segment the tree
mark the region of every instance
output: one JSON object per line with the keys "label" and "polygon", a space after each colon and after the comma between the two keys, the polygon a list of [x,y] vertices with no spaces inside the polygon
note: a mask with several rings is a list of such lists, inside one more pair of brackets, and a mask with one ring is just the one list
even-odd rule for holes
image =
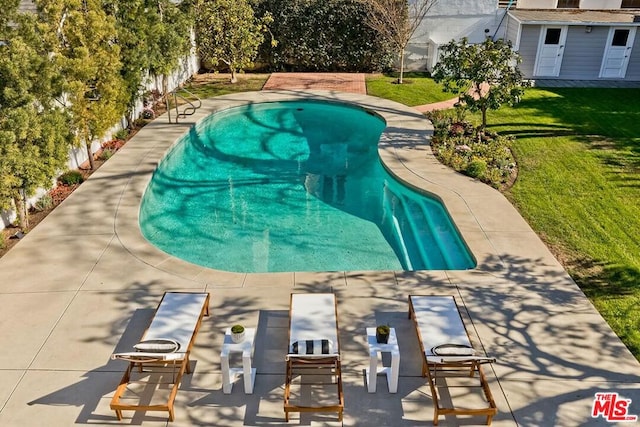
{"label": "tree", "polygon": [[50,63],[45,46],[42,42],[43,36],[38,30],[34,14],[17,14],[17,1],[0,0],[0,7],[7,19],[0,20],[0,65],[0,208],[13,208],[17,211],[21,229],[26,230],[29,225],[27,199],[32,196],[38,188],[51,186],[52,181],[66,165],[70,138],[68,117],[62,109],[55,107],[54,97],[60,94],[56,68]]}
{"label": "tree", "polygon": [[148,9],[148,0],[105,0],[105,8],[109,14],[115,17],[117,34],[117,43],[120,48],[120,58],[121,66],[120,73],[124,83],[127,102],[127,120],[130,128],[134,120],[133,116],[136,104],[140,99],[144,88],[143,84],[146,72],[149,68],[150,48],[153,36],[151,32],[150,17],[154,12],[154,8]]}
{"label": "tree", "polygon": [[[168,106],[168,77],[179,67],[179,61],[188,57],[192,48],[190,11],[192,6],[189,1],[176,2],[169,0],[103,0],[105,9],[109,15],[115,18],[117,33],[117,43],[120,48],[121,75],[126,87],[128,116],[128,122],[132,122],[133,110],[141,95],[148,75],[155,77],[156,88],[163,94]],[[161,78],[159,85],[157,78]]]}
{"label": "tree", "polygon": [[237,81],[236,73],[251,65],[258,52],[258,48],[264,40],[264,33],[268,30],[266,26],[274,20],[269,13],[261,18],[256,17],[253,9],[247,0],[196,0],[195,5],[197,41],[198,53],[202,61],[209,62],[216,65],[221,61],[228,66],[231,73],[231,84]]}
{"label": "tree", "polygon": [[162,78],[162,87],[161,91],[170,115],[168,92],[168,79],[172,72],[178,68],[180,60],[186,59],[192,48],[192,21],[190,17],[191,6],[189,2],[183,1],[178,5],[172,0],[147,0],[150,6],[145,10],[149,25],[150,34],[148,38],[148,64],[146,68],[152,76]]}
{"label": "tree", "polygon": [[368,11],[365,23],[378,32],[390,43],[394,46],[398,53],[400,69],[398,83],[402,84],[404,71],[405,51],[409,42],[431,8],[438,0],[360,0],[367,6]]}
{"label": "tree", "polygon": [[435,81],[444,85],[444,91],[460,94],[460,101],[466,104],[471,111],[482,111],[482,131],[486,126],[486,115],[488,109],[497,110],[504,104],[514,105],[519,102],[527,85],[517,65],[521,60],[520,55],[511,49],[511,44],[502,40],[492,40],[488,38],[481,44],[469,44],[466,38],[458,42],[453,40],[441,48],[441,55],[439,61],[433,69],[432,76]]}
{"label": "tree", "polygon": [[103,137],[118,121],[124,114],[126,102],[123,82],[120,73],[121,66],[115,28],[115,19],[105,13],[100,0],[35,0],[49,36],[49,47],[53,59],[60,70],[64,82],[65,106],[71,114],[76,145],[85,145],[91,169],[95,168],[91,146],[94,140]]}
{"label": "tree", "polygon": [[[257,61],[277,71],[375,72],[388,69],[393,60],[393,54],[390,44],[376,31],[365,24],[367,6],[359,0],[324,0],[320,1],[298,0],[259,0],[254,6],[254,10],[259,17],[268,11],[278,19],[269,25],[270,43],[263,42],[259,49]],[[273,46],[273,39],[277,40],[277,46]]]}

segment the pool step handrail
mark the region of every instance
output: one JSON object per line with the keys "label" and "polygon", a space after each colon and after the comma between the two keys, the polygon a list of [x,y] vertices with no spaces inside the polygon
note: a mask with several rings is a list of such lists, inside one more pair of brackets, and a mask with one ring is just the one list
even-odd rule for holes
{"label": "pool step handrail", "polygon": [[[177,124],[180,118],[184,118],[194,114],[202,105],[201,99],[199,97],[183,87],[178,87],[169,93],[170,97],[173,98],[173,109],[175,109],[175,123]],[[181,112],[179,109],[180,105],[187,105]],[[168,115],[169,123],[172,123],[171,113]],[[180,99],[184,103],[178,104]],[[168,112],[170,113],[171,107]]]}

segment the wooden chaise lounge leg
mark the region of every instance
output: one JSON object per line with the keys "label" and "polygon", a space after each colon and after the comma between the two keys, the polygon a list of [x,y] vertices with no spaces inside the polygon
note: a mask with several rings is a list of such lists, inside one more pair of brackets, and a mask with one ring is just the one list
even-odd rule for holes
{"label": "wooden chaise lounge leg", "polygon": [[289,359],[286,363],[286,377],[285,384],[284,399],[284,403],[285,421],[288,422],[289,420],[289,414],[288,407],[290,395],[290,387],[292,379],[292,368],[291,364],[293,363]]}

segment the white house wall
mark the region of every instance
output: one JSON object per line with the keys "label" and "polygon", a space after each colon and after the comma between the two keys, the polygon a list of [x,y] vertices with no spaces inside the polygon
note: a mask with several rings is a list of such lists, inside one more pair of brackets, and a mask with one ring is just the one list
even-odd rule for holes
{"label": "white house wall", "polygon": [[557,5],[557,0],[517,0],[517,9],[555,9]]}
{"label": "white house wall", "polygon": [[430,9],[428,15],[434,17],[439,16],[472,15],[483,15],[495,12],[497,5],[497,0],[436,0],[432,7]]}
{"label": "white house wall", "polygon": [[[579,9],[596,10],[620,9],[622,0],[581,0],[579,4]],[[557,8],[558,0],[517,0],[517,7],[520,9],[553,9]]]}
{"label": "white house wall", "polygon": [[482,42],[486,36],[493,36],[504,13],[504,9],[498,9],[496,0],[462,0],[453,2],[444,0],[440,0],[434,4],[420,26],[415,33],[407,49],[408,53],[405,64],[408,70],[430,70],[437,60],[438,52],[438,45],[445,44],[454,39],[458,40],[466,36],[472,44]]}
{"label": "white house wall", "polygon": [[621,5],[621,0],[580,0],[580,9],[597,10],[601,10],[620,9]]}

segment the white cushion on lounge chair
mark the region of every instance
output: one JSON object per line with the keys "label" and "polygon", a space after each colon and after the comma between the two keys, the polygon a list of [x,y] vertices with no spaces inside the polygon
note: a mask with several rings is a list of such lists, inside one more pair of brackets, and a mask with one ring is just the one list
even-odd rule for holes
{"label": "white cushion on lounge chair", "polygon": [[[427,360],[432,363],[441,363],[484,358],[475,355],[453,296],[410,296],[420,337],[423,343]],[[448,345],[448,351],[443,349],[444,345]],[[439,347],[444,351],[433,351]]]}
{"label": "white cushion on lounge chair", "polygon": [[180,351],[184,351],[188,347],[199,319],[199,315],[202,309],[203,304],[207,296],[205,293],[166,293],[147,331],[144,336],[143,340],[155,340],[170,339],[175,341],[180,344]]}
{"label": "white cushion on lounge chair", "polygon": [[[138,352],[140,357],[154,357],[160,360],[178,360],[184,356],[194,335],[202,309],[208,294],[204,293],[194,293],[166,292],[141,342],[134,346]],[[164,352],[164,346],[147,346],[143,345],[138,348],[142,342],[166,342],[168,341],[175,342],[178,347],[175,352],[167,353],[163,356],[157,356]],[[113,354],[112,359],[122,359],[129,360],[133,357],[131,352]]]}
{"label": "white cushion on lounge chair", "polygon": [[[327,339],[332,343],[330,355],[339,353],[338,345],[335,295],[326,293],[320,294],[308,293],[310,294],[292,294],[291,307],[290,336],[289,348],[291,349],[294,343],[309,340]],[[301,355],[304,353],[297,353]]]}
{"label": "white cushion on lounge chair", "polygon": [[319,356],[326,355],[326,353],[318,353],[314,350],[314,354],[300,353],[300,345],[298,345],[298,352],[292,351],[294,343],[306,341],[328,340],[331,343],[329,351],[329,355],[336,355],[340,353],[338,346],[338,321],[336,317],[336,298],[334,294],[291,294],[291,317],[289,335],[289,349],[291,356]]}

